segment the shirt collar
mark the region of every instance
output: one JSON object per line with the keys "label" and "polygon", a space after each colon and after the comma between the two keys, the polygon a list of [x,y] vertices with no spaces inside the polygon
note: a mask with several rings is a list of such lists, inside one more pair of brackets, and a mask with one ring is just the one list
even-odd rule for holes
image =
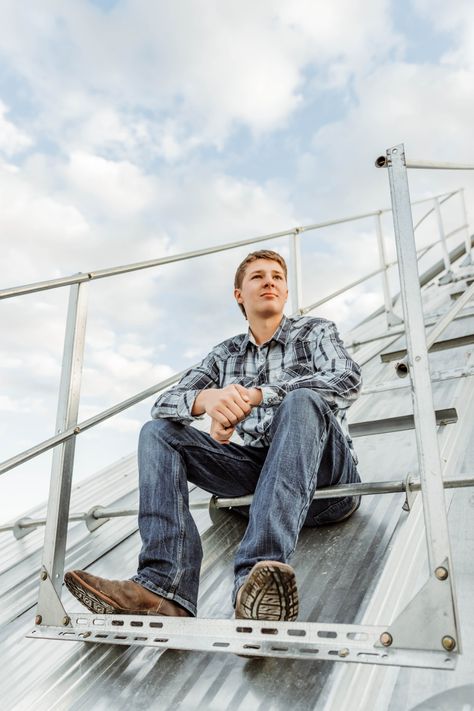
{"label": "shirt collar", "polygon": [[[291,324],[290,319],[283,315],[282,319],[274,334],[267,343],[274,341],[281,343],[282,345],[286,345],[289,336]],[[240,352],[243,354],[246,350],[249,344],[252,343],[257,347],[258,347],[249,328],[249,329],[242,342]]]}

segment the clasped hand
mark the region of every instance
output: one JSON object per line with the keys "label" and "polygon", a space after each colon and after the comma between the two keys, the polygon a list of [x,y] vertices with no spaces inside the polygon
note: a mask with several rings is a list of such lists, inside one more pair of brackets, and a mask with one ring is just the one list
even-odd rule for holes
{"label": "clasped hand", "polygon": [[206,412],[211,418],[210,437],[223,444],[228,444],[237,424],[249,415],[253,406],[260,404],[262,397],[261,390],[256,388],[249,389],[237,384],[233,384],[220,389],[206,389],[200,392],[195,401],[192,414],[202,414]]}

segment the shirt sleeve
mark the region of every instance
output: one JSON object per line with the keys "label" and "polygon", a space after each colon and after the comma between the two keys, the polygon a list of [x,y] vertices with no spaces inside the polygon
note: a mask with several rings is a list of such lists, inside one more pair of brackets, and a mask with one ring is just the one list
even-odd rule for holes
{"label": "shirt sleeve", "polygon": [[168,419],[186,424],[196,419],[202,419],[203,415],[194,417],[191,413],[195,398],[201,390],[208,388],[215,388],[219,386],[219,374],[218,363],[214,350],[198,365],[193,367],[185,373],[177,384],[161,394],[153,405],[151,412],[152,418],[157,419],[161,418]]}
{"label": "shirt sleeve", "polygon": [[267,407],[278,406],[286,394],[299,388],[309,388],[314,390],[331,403],[334,409],[342,410],[348,408],[358,396],[361,388],[361,372],[359,367],[346,350],[334,323],[328,321],[321,332],[320,328],[309,336],[310,345],[313,351],[312,361],[305,363],[305,368],[308,372],[297,376],[291,368],[283,371],[279,378],[271,383],[259,385],[262,391],[262,406]]}

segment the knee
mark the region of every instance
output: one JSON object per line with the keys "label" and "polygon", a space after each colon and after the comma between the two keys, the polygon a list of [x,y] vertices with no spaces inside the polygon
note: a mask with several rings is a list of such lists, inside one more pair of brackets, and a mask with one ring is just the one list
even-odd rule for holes
{"label": "knee", "polygon": [[158,439],[163,439],[166,441],[171,437],[175,436],[176,432],[183,425],[164,419],[152,419],[144,424],[141,429],[139,439],[139,448],[146,447],[147,444]]}
{"label": "knee", "polygon": [[299,388],[292,391],[285,396],[282,404],[287,408],[295,408],[298,412],[300,417],[303,411],[309,413],[315,412],[324,414],[328,412],[330,409],[328,404],[320,394],[309,388]]}

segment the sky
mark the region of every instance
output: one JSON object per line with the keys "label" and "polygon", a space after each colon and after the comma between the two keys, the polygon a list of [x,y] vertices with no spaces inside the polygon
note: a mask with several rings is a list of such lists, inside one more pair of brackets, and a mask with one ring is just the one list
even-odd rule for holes
{"label": "sky", "polygon": [[[139,0],[44,0],[39,4],[0,0],[0,288],[160,257],[377,209],[390,204],[387,174],[373,167],[375,158],[391,146],[404,142],[409,158],[474,163],[474,5],[466,0],[358,0],[258,0],[178,0],[174,3]],[[90,284],[86,348],[79,418],[84,419],[198,361],[214,344],[247,328],[232,296],[233,271],[249,249],[241,249]],[[61,289],[0,302],[0,461],[54,434],[68,292]],[[305,305],[378,267],[373,219],[304,234],[302,242]],[[141,425],[149,416],[151,399],[77,439],[75,481],[134,450]],[[51,454],[44,454],[0,479],[0,523],[15,517],[47,498]],[[317,314],[336,320],[343,334],[381,303],[381,282],[377,278],[320,309]],[[465,186],[469,217],[473,225],[474,177],[468,173],[415,171],[409,175],[413,200]],[[459,204],[450,206],[445,215],[447,229],[460,225]],[[389,256],[394,254],[390,215],[383,219]],[[436,239],[436,224],[427,220],[419,239]],[[288,241],[281,239],[264,244],[288,256]]]}

